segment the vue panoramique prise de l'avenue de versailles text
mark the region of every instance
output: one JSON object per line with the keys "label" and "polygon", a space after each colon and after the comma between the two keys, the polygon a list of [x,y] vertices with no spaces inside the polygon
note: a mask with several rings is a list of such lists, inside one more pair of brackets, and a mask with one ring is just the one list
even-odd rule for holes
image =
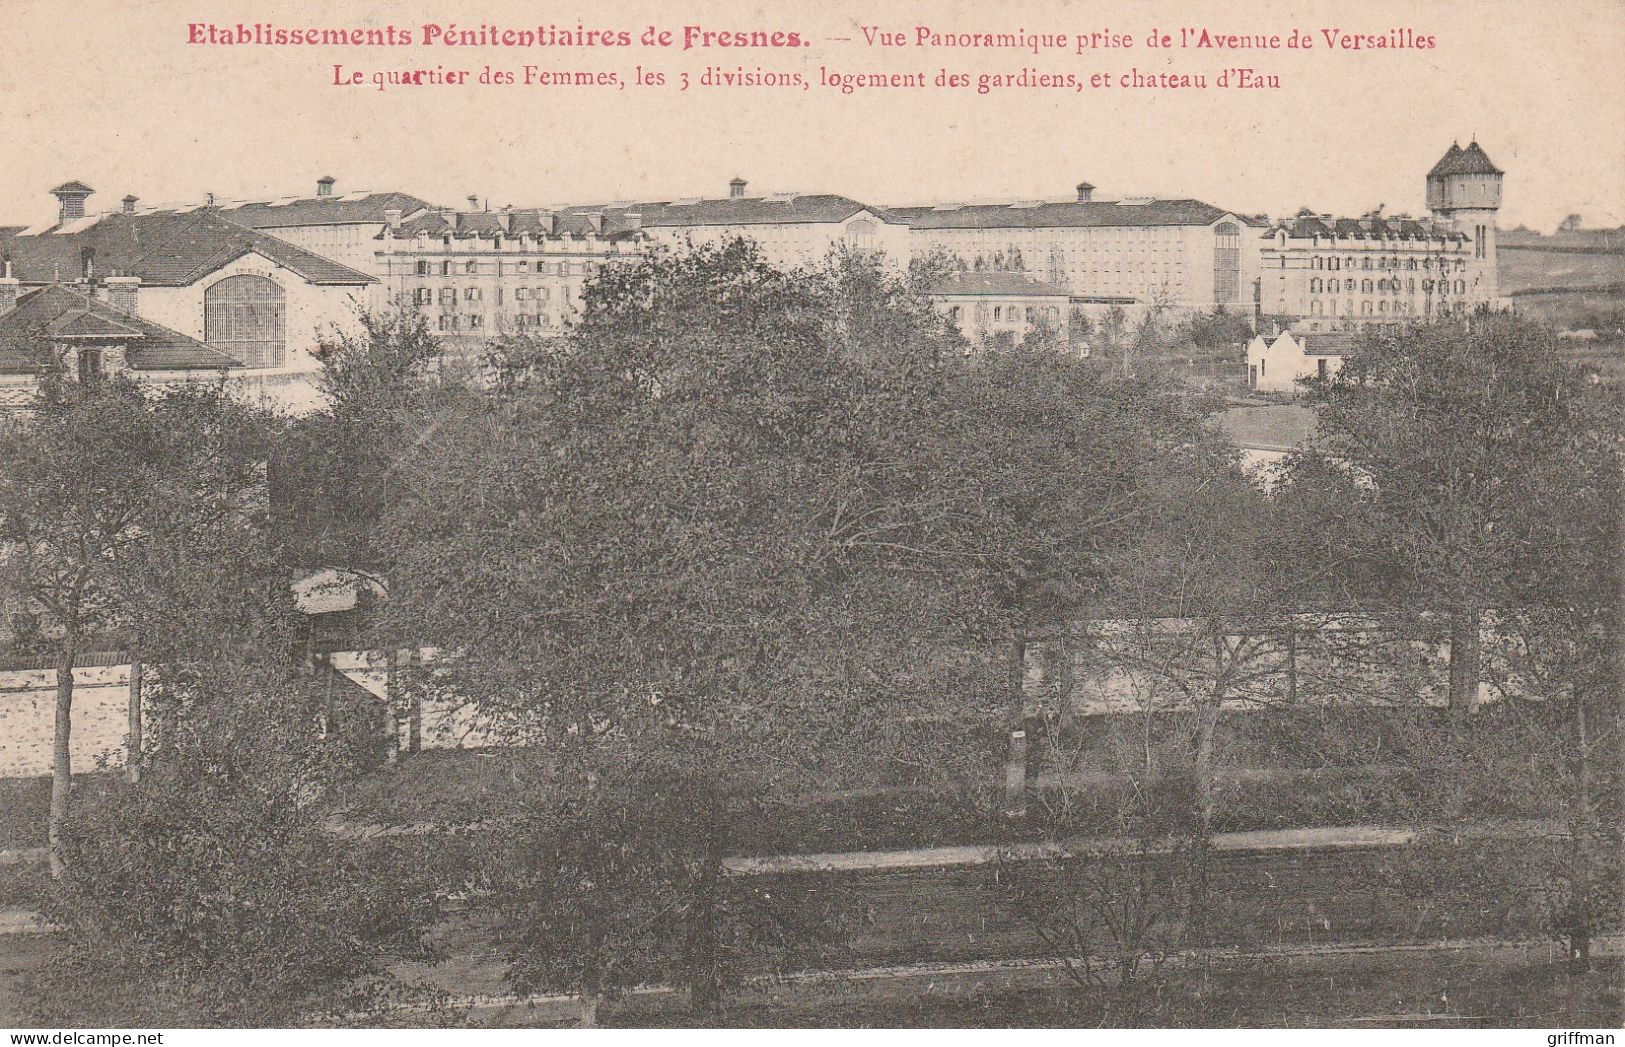
{"label": "vue panoramique prise de l'avenue de versailles text", "polygon": [[[1281,89],[1282,71],[1243,65],[1204,65],[1201,59],[1240,61],[1227,56],[1330,54],[1386,55],[1432,51],[1440,46],[1437,35],[1409,26],[1366,28],[1281,26],[1243,31],[1222,26],[1008,29],[913,24],[844,26],[826,33],[788,26],[645,25],[633,27],[546,24],[515,26],[492,23],[425,22],[409,25],[323,26],[256,22],[186,22],[185,44],[212,48],[303,47],[354,51],[412,49],[407,60],[331,62],[330,86],[352,88],[519,86],[602,88],[753,88],[830,89],[844,95],[871,90],[969,89],[981,94],[1010,88],[1073,91],[1197,89]],[[706,54],[706,65],[662,62],[662,55]],[[926,51],[936,60],[970,65],[909,65],[909,58]],[[635,54],[651,64],[623,66],[605,57]],[[510,63],[497,57],[531,50],[536,58]],[[814,49],[828,57],[822,64],[805,59]],[[1097,62],[1109,57],[1121,59],[1102,69]],[[1049,64],[1026,64],[1030,57]]]}

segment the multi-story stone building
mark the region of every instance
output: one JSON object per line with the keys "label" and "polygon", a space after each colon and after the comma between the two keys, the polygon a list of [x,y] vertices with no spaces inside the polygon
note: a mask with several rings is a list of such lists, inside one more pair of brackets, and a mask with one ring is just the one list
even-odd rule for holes
{"label": "multi-story stone building", "polygon": [[1272,226],[1263,235],[1257,291],[1258,309],[1264,314],[1297,318],[1306,331],[1356,330],[1420,322],[1492,303],[1498,295],[1494,217],[1500,203],[1502,175],[1475,141],[1464,149],[1455,143],[1427,175],[1428,219],[1374,212],[1356,220],[1304,211]]}
{"label": "multi-story stone building", "polygon": [[888,208],[886,213],[909,227],[909,251],[915,258],[943,253],[974,269],[1017,270],[1083,297],[1113,299],[1183,311],[1208,311],[1217,307],[1246,312],[1253,310],[1249,291],[1257,271],[1261,219],[1236,214],[1197,200],[1134,198],[1111,201],[1094,199],[1094,185],[1079,183],[1075,200],[993,204],[956,204]]}
{"label": "multi-story stone building", "polygon": [[506,210],[428,211],[413,219],[387,225],[377,236],[373,268],[391,305],[424,313],[432,330],[453,342],[478,342],[508,334],[558,335],[578,313],[584,284],[603,265],[640,256],[649,242],[637,212]]}
{"label": "multi-story stone building", "polygon": [[729,195],[724,198],[697,198],[565,208],[566,213],[602,213],[614,220],[619,216],[636,215],[650,242],[677,248],[690,244],[711,244],[737,237],[756,241],[767,263],[783,268],[816,266],[837,249],[879,252],[902,263],[909,257],[909,227],[884,210],[840,195],[784,193],[762,196],[747,195],[747,181],[736,177],[729,184]]}
{"label": "multi-story stone building", "polygon": [[560,335],[578,313],[585,281],[603,265],[638,257],[654,247],[713,244],[736,236],[754,240],[768,263],[783,267],[814,266],[838,248],[879,251],[899,260],[907,259],[907,229],[869,206],[840,196],[787,194],[748,197],[744,180],[734,179],[727,198],[568,206],[559,209],[429,210],[409,219],[388,221],[378,235],[372,268],[390,304],[421,310],[431,318],[431,328],[453,342],[476,342],[506,333]]}

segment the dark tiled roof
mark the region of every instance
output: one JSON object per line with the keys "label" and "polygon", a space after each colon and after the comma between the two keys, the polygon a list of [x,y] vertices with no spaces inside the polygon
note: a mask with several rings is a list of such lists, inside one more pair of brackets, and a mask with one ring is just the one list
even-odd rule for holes
{"label": "dark tiled roof", "polygon": [[87,250],[96,275],[134,275],[150,286],[186,286],[245,254],[258,253],[315,284],[358,285],[374,282],[372,277],[271,236],[226,220],[213,208],[186,212],[104,216],[92,223],[68,233],[46,232],[26,237],[14,229],[0,230],[0,256],[13,262],[13,275],[26,283],[41,284],[78,279],[83,273]]}
{"label": "dark tiled roof", "polygon": [[589,212],[551,212],[528,209],[503,212],[481,211],[467,212],[431,211],[403,223],[393,233],[398,238],[413,238],[421,233],[431,237],[485,238],[492,239],[498,236],[577,237],[595,236],[608,240],[636,239],[644,235],[625,221],[624,213],[603,214],[597,229]]}
{"label": "dark tiled roof", "polygon": [[0,374],[37,374],[51,362],[42,354],[50,341],[73,341],[123,344],[128,364],[134,370],[219,370],[234,366],[233,358],[181,333],[118,310],[78,289],[55,283],[23,294],[14,308],[0,315]]}
{"label": "dark tiled roof", "polygon": [[343,224],[380,224],[386,221],[385,211],[398,210],[407,218],[430,208],[425,201],[405,193],[384,192],[365,195],[357,199],[350,196],[323,196],[293,199],[284,202],[279,200],[231,203],[218,206],[217,210],[224,217],[240,225],[255,229]]}
{"label": "dark tiled roof", "polygon": [[1067,289],[1035,279],[1022,272],[980,272],[973,271],[952,274],[934,283],[929,292],[934,295],[1044,296],[1069,297],[1070,293]]}
{"label": "dark tiled roof", "polygon": [[1490,160],[1486,154],[1475,140],[1464,149],[1453,143],[1450,148],[1429,172],[1429,178],[1466,174],[1488,174],[1497,175],[1504,174]]}
{"label": "dark tiled roof", "polygon": [[641,214],[644,227],[721,226],[787,224],[821,224],[842,222],[865,210],[883,218],[881,210],[844,196],[823,194],[784,194],[775,196],[662,201],[596,206],[577,206],[562,208],[564,214],[602,213],[619,221],[625,214]]}
{"label": "dark tiled roof", "polygon": [[[1177,199],[1129,203],[1106,201],[1076,202],[1049,202],[1032,205],[1008,204],[972,204],[960,206],[917,206],[886,208],[886,214],[915,228],[930,229],[989,228],[1207,226],[1232,213],[1194,199]],[[1251,225],[1253,220],[1237,215],[1239,220]]]}
{"label": "dark tiled roof", "polygon": [[1428,221],[1424,222],[1404,216],[1369,216],[1357,219],[1321,216],[1302,210],[1291,219],[1279,223],[1270,230],[1271,236],[1283,228],[1291,238],[1307,239],[1319,236],[1331,236],[1351,240],[1428,239],[1465,240],[1466,236],[1444,224]]}
{"label": "dark tiled roof", "polygon": [[1293,336],[1303,345],[1305,356],[1346,356],[1352,353],[1359,343],[1361,335],[1354,332],[1333,332],[1325,333],[1296,331]]}

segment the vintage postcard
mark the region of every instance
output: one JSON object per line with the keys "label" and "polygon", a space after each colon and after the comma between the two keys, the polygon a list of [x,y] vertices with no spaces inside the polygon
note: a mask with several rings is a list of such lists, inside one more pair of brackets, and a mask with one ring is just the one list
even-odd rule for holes
{"label": "vintage postcard", "polygon": [[1164,1031],[1185,1041],[1282,1028],[1573,1045],[1611,1044],[1622,1024],[1622,481],[1625,469],[1625,6],[1618,0],[829,0],[821,4],[731,0],[0,0],[0,878],[0,1021],[16,1044],[191,1044],[297,1027],[328,1039],[599,1027],[644,1040],[694,1028]]}

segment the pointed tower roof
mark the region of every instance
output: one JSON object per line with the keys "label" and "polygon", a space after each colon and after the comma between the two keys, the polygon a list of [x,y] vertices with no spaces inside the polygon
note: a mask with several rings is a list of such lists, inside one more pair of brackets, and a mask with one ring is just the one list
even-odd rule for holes
{"label": "pointed tower roof", "polygon": [[1500,175],[1504,173],[1497,168],[1475,140],[1464,149],[1454,143],[1429,173],[1429,177],[1442,177],[1450,175],[1479,174]]}

